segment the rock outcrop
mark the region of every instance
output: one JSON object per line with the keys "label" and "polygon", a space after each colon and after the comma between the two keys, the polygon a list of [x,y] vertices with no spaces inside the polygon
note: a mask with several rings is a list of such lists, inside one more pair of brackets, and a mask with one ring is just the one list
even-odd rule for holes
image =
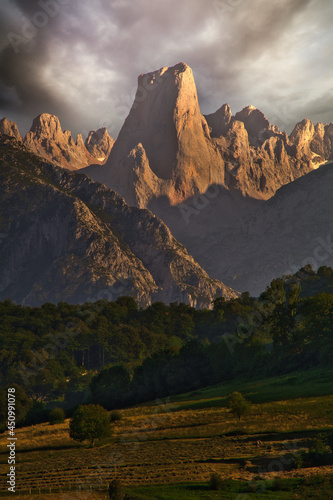
{"label": "rock outcrop", "polygon": [[304,119],[296,125],[290,136],[290,140],[294,147],[294,156],[298,159],[312,162],[313,168],[316,168],[327,160],[333,160],[333,123],[327,124],[318,123],[315,127],[310,120]]}
{"label": "rock outcrop", "polygon": [[[85,176],[55,166],[35,155],[15,139],[2,136],[0,140],[0,206],[3,222],[0,250],[0,301],[8,297],[22,304],[39,305],[45,302],[67,301],[73,303],[78,303],[106,298],[113,300],[120,295],[133,295],[142,306],[157,300],[168,302],[181,301],[197,307],[211,307],[211,302],[216,296],[235,297],[236,293],[218,280],[212,280],[172,235],[166,225],[149,211],[128,206],[120,196],[105,186],[94,182]],[[50,135],[59,133],[58,123],[53,121],[50,125]]]}
{"label": "rock outcrop", "polygon": [[22,139],[16,123],[13,121],[9,121],[5,116],[4,118],[0,120],[0,135],[7,135],[16,138],[18,141],[22,141]]}
{"label": "rock outcrop", "polygon": [[90,131],[86,140],[85,145],[90,154],[96,158],[101,162],[105,162],[108,158],[115,141],[108,133],[106,128],[104,127],[94,131]]}
{"label": "rock outcrop", "polygon": [[76,143],[68,130],[62,131],[59,119],[55,116],[47,113],[43,113],[35,118],[29,132],[25,135],[24,144],[35,153],[50,161],[58,165],[71,170],[75,170],[86,166],[98,162],[98,159],[89,153],[83,142],[82,136],[79,134]]}
{"label": "rock outcrop", "polygon": [[229,104],[224,104],[214,113],[209,115],[205,115],[206,120],[210,128],[211,137],[218,137],[225,136],[229,129],[229,126],[234,119],[232,116],[231,108],[230,108]]}

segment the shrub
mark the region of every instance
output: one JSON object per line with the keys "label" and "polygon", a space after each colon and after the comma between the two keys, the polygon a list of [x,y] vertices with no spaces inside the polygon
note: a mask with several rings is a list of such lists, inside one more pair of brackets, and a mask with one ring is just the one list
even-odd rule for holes
{"label": "shrub", "polygon": [[50,424],[55,424],[64,422],[66,417],[65,413],[63,409],[58,407],[54,407],[50,412],[49,418]]}
{"label": "shrub", "polygon": [[209,484],[210,488],[214,490],[224,490],[227,484],[227,480],[223,479],[219,474],[215,473],[214,472],[211,476]]}
{"label": "shrub", "polygon": [[274,478],[271,488],[274,491],[291,491],[293,488],[292,484],[288,480],[288,479],[280,477],[275,477],[277,478]]}
{"label": "shrub", "polygon": [[116,479],[109,483],[109,494],[110,500],[122,500],[125,498],[125,494],[123,486],[120,480]]}
{"label": "shrub", "polygon": [[299,469],[303,467],[304,465],[304,461],[305,455],[304,451],[300,451],[293,454],[293,462],[294,468]]}
{"label": "shrub", "polygon": [[318,434],[312,442],[310,448],[310,453],[312,453],[316,455],[322,455],[326,453],[327,453],[327,447],[325,443],[327,437],[321,434]]}
{"label": "shrub", "polygon": [[34,401],[32,408],[28,411],[25,417],[24,422],[25,426],[35,425],[40,423],[47,422],[50,420],[50,413],[49,409],[47,409],[45,404],[42,402],[38,401]]}
{"label": "shrub", "polygon": [[329,447],[332,453],[333,453],[333,434],[329,434],[327,437],[327,444]]}
{"label": "shrub", "polygon": [[115,410],[111,412],[110,417],[110,421],[114,423],[121,420],[122,419],[122,415],[120,411],[119,410]]}

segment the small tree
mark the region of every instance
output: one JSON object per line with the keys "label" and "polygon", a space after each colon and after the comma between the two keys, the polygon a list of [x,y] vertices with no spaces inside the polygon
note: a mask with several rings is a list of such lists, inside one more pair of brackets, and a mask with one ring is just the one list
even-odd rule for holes
{"label": "small tree", "polygon": [[122,420],[122,415],[120,411],[119,410],[115,410],[111,412],[110,417],[110,422],[114,423],[118,421]]}
{"label": "small tree", "polygon": [[227,404],[230,409],[231,412],[235,415],[241,420],[242,417],[249,413],[250,409],[250,404],[243,396],[240,392],[236,391],[229,395],[229,396],[227,400]]}
{"label": "small tree", "polygon": [[70,422],[70,437],[73,439],[81,442],[88,439],[90,442],[90,446],[93,447],[96,439],[108,437],[111,435],[110,421],[108,413],[102,406],[90,404],[88,405],[81,405],[74,413]]}
{"label": "small tree", "polygon": [[125,496],[125,494],[123,486],[119,479],[115,479],[109,483],[109,494],[110,500],[123,500]]}
{"label": "small tree", "polygon": [[50,412],[50,417],[49,415],[50,423],[51,424],[55,424],[64,422],[66,417],[65,413],[63,409],[59,407],[54,407]]}
{"label": "small tree", "polygon": [[224,489],[226,485],[226,481],[218,474],[217,473],[213,473],[210,478],[210,480],[209,485],[212,490],[220,490]]}

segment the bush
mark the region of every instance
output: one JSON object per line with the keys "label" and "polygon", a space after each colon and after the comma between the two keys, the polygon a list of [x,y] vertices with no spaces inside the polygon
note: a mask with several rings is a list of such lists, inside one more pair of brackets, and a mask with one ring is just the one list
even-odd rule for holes
{"label": "bush", "polygon": [[318,434],[312,442],[310,448],[310,453],[312,453],[316,455],[322,455],[326,453],[327,453],[327,447],[325,443],[327,437],[321,434]]}
{"label": "bush", "polygon": [[304,451],[298,451],[300,452],[296,452],[293,456],[293,464],[294,468],[299,469],[303,467],[304,465],[304,461],[305,455]]}
{"label": "bush", "polygon": [[109,483],[109,494],[110,500],[124,500],[125,496],[125,494],[123,486],[119,479],[115,479]]}
{"label": "bush", "polygon": [[24,424],[27,426],[34,425],[45,422],[49,422],[50,418],[50,410],[46,408],[46,405],[42,402],[38,401],[34,401],[32,408],[28,411],[26,415],[24,420]]}
{"label": "bush", "polygon": [[49,419],[51,425],[64,422],[66,417],[65,413],[63,409],[58,407],[54,407],[50,412]]}
{"label": "bush", "polygon": [[114,423],[121,420],[122,419],[122,415],[120,411],[119,410],[115,410],[111,412],[110,417],[110,421]]}
{"label": "bush", "polygon": [[271,488],[274,491],[292,491],[293,487],[289,480],[288,479],[280,477],[276,477],[273,481]]}
{"label": "bush", "polygon": [[326,439],[327,444],[329,447],[332,453],[333,453],[333,434],[329,434],[327,437],[327,441]]}
{"label": "bush", "polygon": [[211,476],[209,485],[211,489],[216,490],[221,490],[225,489],[227,481],[220,476],[219,474],[215,473],[214,472]]}

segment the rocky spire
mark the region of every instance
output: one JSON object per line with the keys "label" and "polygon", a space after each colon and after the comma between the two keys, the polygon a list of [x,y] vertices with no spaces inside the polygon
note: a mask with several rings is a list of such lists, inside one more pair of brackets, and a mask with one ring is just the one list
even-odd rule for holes
{"label": "rocky spire", "polygon": [[90,131],[86,140],[85,145],[88,151],[96,158],[101,161],[105,161],[108,157],[113,146],[115,141],[108,133],[107,129],[104,127],[94,131]]}
{"label": "rocky spire", "polygon": [[4,118],[0,120],[0,135],[7,135],[13,137],[15,137],[18,141],[22,141],[22,139],[16,123],[13,121],[9,121],[5,116]]}

